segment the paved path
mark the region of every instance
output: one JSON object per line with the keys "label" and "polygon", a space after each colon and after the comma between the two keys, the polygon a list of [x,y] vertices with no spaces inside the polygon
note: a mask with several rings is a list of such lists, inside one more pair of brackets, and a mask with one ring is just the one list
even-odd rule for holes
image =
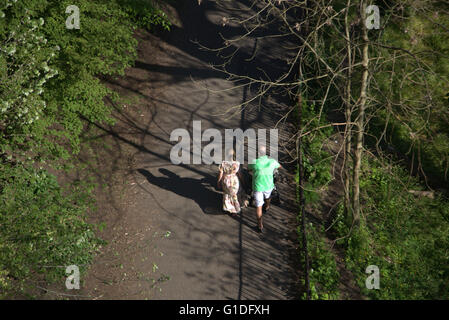
{"label": "paved path", "polygon": [[[100,256],[87,277],[84,293],[103,299],[290,299],[295,297],[296,279],[295,273],[300,266],[295,259],[295,214],[291,199],[286,199],[282,208],[273,206],[270,214],[265,215],[265,233],[261,236],[256,231],[255,208],[244,209],[242,218],[234,219],[220,212],[221,196],[214,188],[218,166],[208,165],[174,165],[168,160],[173,143],[169,141],[171,131],[177,128],[191,129],[193,120],[202,120],[202,130],[209,128],[272,128],[280,117],[269,110],[282,108],[265,99],[260,107],[256,103],[228,120],[218,115],[230,107],[250,98],[252,94],[247,88],[213,94],[201,86],[219,90],[232,87],[222,74],[210,69],[208,64],[220,62],[214,53],[200,51],[192,39],[213,48],[221,44],[218,32],[239,34],[243,31],[234,26],[222,27],[220,23],[221,17],[228,14],[224,9],[218,8],[210,1],[205,1],[199,6],[196,1],[184,1],[176,7],[180,22],[170,33],[159,38],[145,33],[139,33],[139,58],[136,66],[128,71],[126,77],[111,82],[112,86],[124,94],[138,96],[140,102],[117,115],[119,123],[112,129],[104,128],[117,143],[130,150],[129,174],[126,179],[129,186],[121,203],[120,214],[107,231],[114,233],[104,255]],[[265,65],[273,72],[284,67],[283,61],[270,59],[280,48],[279,44],[250,40],[237,56],[232,68],[241,72],[252,72],[256,65]],[[281,195],[291,197],[294,192],[292,177],[287,175],[281,187]],[[256,44],[260,52],[251,62],[245,62]],[[285,139],[288,128],[281,124],[281,138]],[[164,281],[163,275],[168,275],[170,280]]]}

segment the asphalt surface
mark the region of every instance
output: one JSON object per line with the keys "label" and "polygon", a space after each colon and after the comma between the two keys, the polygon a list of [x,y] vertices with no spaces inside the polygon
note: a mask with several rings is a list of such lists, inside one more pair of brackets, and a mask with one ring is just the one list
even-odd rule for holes
{"label": "asphalt surface", "polygon": [[[240,218],[233,218],[221,212],[221,194],[214,188],[218,167],[214,165],[173,165],[169,156],[174,143],[170,141],[170,133],[177,128],[184,128],[192,132],[192,121],[200,119],[203,131],[210,127],[222,130],[229,128],[273,128],[288,105],[273,97],[254,102],[231,117],[222,115],[227,109],[250,99],[253,95],[252,89],[244,88],[214,93],[207,89],[218,91],[233,87],[223,74],[210,68],[210,64],[222,61],[214,52],[202,51],[196,42],[214,48],[224,44],[219,34],[236,35],[245,32],[236,25],[222,26],[222,17],[236,14],[216,6],[212,1],[203,1],[200,5],[194,0],[176,4],[176,10],[179,20],[171,32],[156,36],[143,32],[138,33],[139,45],[139,59],[122,79],[111,81],[111,86],[123,93],[135,95],[140,99],[131,115],[120,113],[118,125],[111,130],[105,129],[117,142],[130,148],[132,155],[131,174],[127,176],[129,187],[121,204],[120,216],[108,232],[116,233],[109,245],[116,249],[117,262],[112,265],[99,258],[87,277],[85,294],[104,299],[294,299],[297,293],[297,273],[300,268],[295,247],[296,214],[293,200],[294,184],[291,174],[286,173],[280,186],[282,205],[273,207],[264,217],[265,232],[261,235],[256,231],[255,208],[245,208]],[[281,59],[282,51],[280,44],[267,40],[253,38],[245,41],[231,64],[230,69],[241,74],[256,72],[256,67],[265,67],[270,74],[280,72],[286,65]],[[281,144],[291,132],[289,125],[280,123]],[[143,274],[168,276],[169,280],[159,278],[144,282]],[[245,6],[244,2],[233,1],[233,9]],[[127,278],[132,273],[136,276],[132,279]],[[280,160],[286,159],[281,152]],[[255,53],[253,59],[245,61]]]}

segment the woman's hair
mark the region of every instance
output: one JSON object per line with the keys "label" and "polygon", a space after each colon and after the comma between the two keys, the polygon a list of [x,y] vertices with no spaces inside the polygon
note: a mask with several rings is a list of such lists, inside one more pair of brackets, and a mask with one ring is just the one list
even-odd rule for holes
{"label": "woman's hair", "polygon": [[236,154],[234,149],[231,148],[227,150],[226,154],[226,158],[225,160],[229,161],[233,160],[231,161],[236,161]]}

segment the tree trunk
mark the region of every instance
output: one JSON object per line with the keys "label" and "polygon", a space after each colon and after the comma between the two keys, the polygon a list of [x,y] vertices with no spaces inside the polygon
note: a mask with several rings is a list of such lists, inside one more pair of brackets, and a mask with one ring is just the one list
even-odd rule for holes
{"label": "tree trunk", "polygon": [[[305,213],[304,185],[304,175],[302,153],[302,145],[301,136],[299,136],[297,140],[297,158],[298,180],[299,204],[299,208],[301,215],[302,238],[304,255],[304,259],[305,266],[304,271],[305,281],[306,299],[310,300],[309,268],[309,261],[307,245]],[[298,101],[298,118],[299,132],[301,128],[302,114],[302,94],[299,90]]]}
{"label": "tree trunk", "polygon": [[346,8],[347,8],[345,15],[345,32],[347,43],[347,74],[345,94],[345,119],[346,123],[344,137],[344,161],[343,165],[344,195],[344,205],[346,217],[350,215],[352,211],[351,209],[350,192],[350,183],[351,177],[350,173],[351,145],[352,132],[351,117],[352,112],[351,95],[351,87],[352,65],[352,49],[351,45],[349,28],[348,19],[348,15],[349,9],[351,5],[351,0],[348,0]]}
{"label": "tree trunk", "polygon": [[[306,299],[309,300],[311,299],[311,295],[309,275],[309,271],[310,265],[308,253],[306,230],[305,203],[304,192],[304,173],[302,153],[302,139],[300,134],[299,134],[296,147],[297,155],[298,182],[299,202],[299,208],[301,215],[302,238],[304,255],[304,273],[305,283]],[[298,133],[302,132],[301,131],[302,123],[302,108],[303,102],[302,97],[301,86],[299,86],[298,91]],[[300,19],[306,20],[307,15],[307,10],[301,9],[300,15]],[[308,34],[308,24],[301,32],[304,37]],[[302,79],[301,63],[298,68],[298,79]],[[308,3],[306,0],[306,8],[308,8]]]}
{"label": "tree trunk", "polygon": [[365,25],[366,17],[366,11],[365,13],[366,4],[364,0],[362,0],[360,6],[360,11],[363,46],[362,62],[363,70],[361,83],[360,96],[358,108],[358,114],[356,128],[357,126],[356,147],[354,155],[353,189],[353,216],[354,224],[357,228],[360,222],[360,181],[359,183],[361,164],[363,147],[364,125],[365,110],[366,106],[367,96],[368,69],[369,59],[368,52],[369,42],[367,29]]}

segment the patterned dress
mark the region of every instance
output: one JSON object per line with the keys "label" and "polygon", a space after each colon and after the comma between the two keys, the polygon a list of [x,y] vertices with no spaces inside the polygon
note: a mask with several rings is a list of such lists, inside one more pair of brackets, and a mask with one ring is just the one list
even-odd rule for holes
{"label": "patterned dress", "polygon": [[222,183],[223,189],[223,210],[232,213],[240,213],[241,209],[238,199],[239,179],[236,173],[239,171],[240,163],[236,161],[223,161],[219,168],[223,173]]}

